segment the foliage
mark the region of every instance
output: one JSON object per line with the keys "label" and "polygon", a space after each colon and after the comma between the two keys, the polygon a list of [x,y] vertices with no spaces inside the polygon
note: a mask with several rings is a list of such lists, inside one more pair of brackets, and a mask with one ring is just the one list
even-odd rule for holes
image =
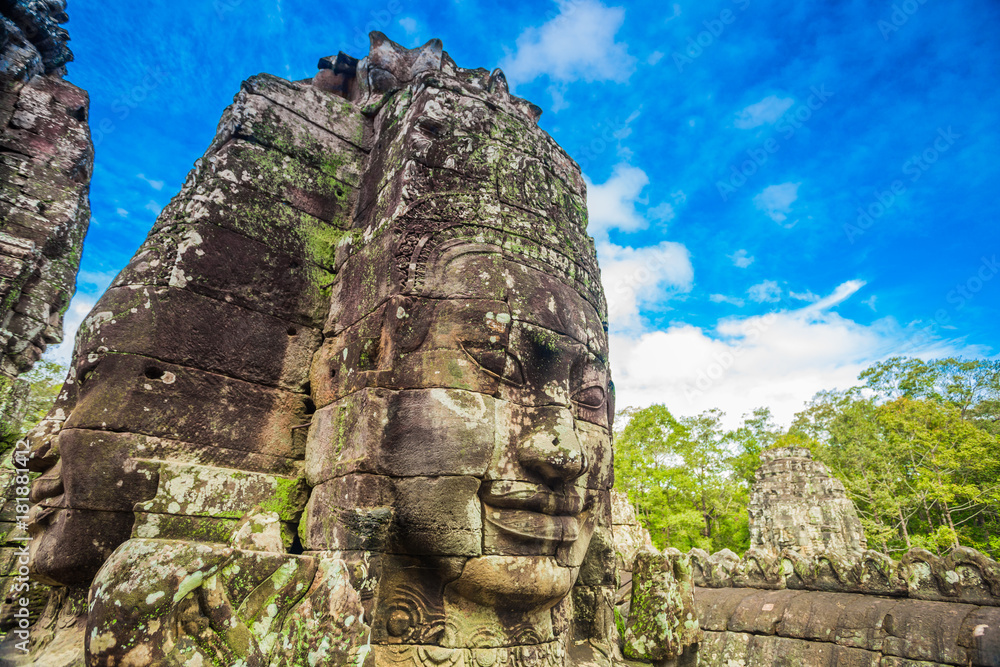
{"label": "foliage", "polygon": [[892,555],[916,546],[941,553],[957,545],[970,546],[997,557],[1000,553],[1000,361],[947,359],[928,361],[895,357],[866,368],[859,378],[865,384],[845,391],[820,391],[785,431],[777,427],[765,407],[745,416],[739,428],[727,431],[721,426],[722,413],[714,409],[693,417],[675,418],[664,405],[622,411],[625,425],[616,437],[616,479],[628,494],[658,547],[673,546],[684,550],[697,546],[712,551],[727,547],[741,553],[748,545],[746,505],[761,451],[777,446],[807,446],[842,482],[857,507],[870,547]]}
{"label": "foliage", "polygon": [[726,432],[721,425],[722,413],[713,409],[694,417],[674,418],[665,406],[654,405],[641,410],[624,410],[622,416],[628,422],[616,438],[616,478],[637,510],[637,514],[650,531],[654,544],[660,548],[670,546],[685,550],[696,547],[712,551],[728,548],[741,551],[747,547],[749,538],[746,508],[754,471],[759,464],[759,453],[777,438],[769,411],[763,409],[755,411],[736,431]]}
{"label": "foliage", "polygon": [[22,432],[26,433],[45,417],[52,407],[62,388],[66,368],[55,362],[43,360],[38,362],[31,371],[20,377],[28,382],[30,386],[25,417],[21,428]]}

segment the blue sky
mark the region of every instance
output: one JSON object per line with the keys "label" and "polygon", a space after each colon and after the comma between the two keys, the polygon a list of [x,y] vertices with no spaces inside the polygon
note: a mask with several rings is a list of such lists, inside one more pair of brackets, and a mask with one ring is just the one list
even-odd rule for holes
{"label": "blue sky", "polygon": [[[836,3],[782,3],[759,0],[607,3],[591,0],[487,3],[468,0],[432,3],[397,0],[332,4],[294,0],[148,1],[127,6],[73,0],[69,7],[74,62],[67,78],[89,91],[96,155],[91,194],[93,217],[68,328],[71,332],[137,247],[213,136],[218,119],[243,79],[262,71],[293,79],[312,77],[317,59],[341,50],[359,57],[367,52],[367,31],[377,29],[409,47],[438,36],[461,67],[502,67],[517,93],[545,109],[540,124],[580,163],[589,184],[590,233],[597,240],[611,315],[612,363],[621,406],[664,402],[678,415],[720,406],[733,420],[758,405],[768,405],[783,422],[819,389],[850,386],[866,365],[894,354],[996,356],[1000,350],[996,313],[1000,300],[1000,185],[1000,128],[1000,5],[990,0],[843,1]],[[66,343],[49,356],[67,359]]]}

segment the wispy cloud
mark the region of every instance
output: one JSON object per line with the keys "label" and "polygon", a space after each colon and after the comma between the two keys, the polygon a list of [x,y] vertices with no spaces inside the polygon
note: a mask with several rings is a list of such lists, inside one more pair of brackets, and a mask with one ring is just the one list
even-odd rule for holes
{"label": "wispy cloud", "polygon": [[[720,406],[727,412],[726,422],[731,425],[758,406],[769,406],[780,423],[786,424],[817,391],[858,385],[857,375],[868,366],[904,348],[912,333],[889,317],[866,325],[846,318],[830,310],[863,286],[863,281],[848,281],[814,304],[795,309],[748,317],[726,317],[707,328],[681,323],[635,335],[612,332],[611,343],[619,405],[642,406],[664,402],[675,414],[689,415]],[[937,340],[911,349],[911,354],[925,358],[982,353],[961,343]],[[725,297],[711,300],[726,303]]]}
{"label": "wispy cloud", "polygon": [[736,297],[732,297],[721,294],[711,294],[709,298],[714,303],[725,303],[737,306],[738,307],[742,307],[746,304],[743,299]]}
{"label": "wispy cloud", "polygon": [[416,32],[418,28],[418,24],[416,20],[412,17],[407,16],[399,19],[398,23],[408,35],[412,35]]}
{"label": "wispy cloud", "polygon": [[639,248],[621,246],[607,242],[597,243],[602,279],[608,304],[609,320],[614,331],[631,331],[642,328],[641,309],[655,304],[661,306],[673,295],[688,292],[693,285],[694,271],[687,248],[680,243],[664,241],[656,245]]}
{"label": "wispy cloud", "polygon": [[737,268],[747,268],[755,261],[755,257],[750,255],[746,249],[740,249],[728,257]]}
{"label": "wispy cloud", "polygon": [[541,26],[528,28],[516,39],[516,49],[502,60],[501,66],[510,81],[515,84],[527,83],[541,76],[560,82],[609,80],[619,82],[626,82],[634,68],[635,60],[628,52],[628,44],[617,40],[617,34],[624,21],[625,11],[623,7],[608,7],[595,0],[558,0],[559,14]]}
{"label": "wispy cloud", "polygon": [[740,129],[751,129],[766,124],[774,124],[794,103],[794,98],[779,98],[775,95],[771,95],[756,103],[746,107],[738,113],[733,125]]}
{"label": "wispy cloud", "polygon": [[136,177],[147,183],[153,190],[159,191],[163,189],[164,185],[164,181],[151,179],[147,177],[144,174],[140,173]]}
{"label": "wispy cloud", "polygon": [[586,177],[589,220],[588,233],[597,238],[601,238],[611,229],[629,232],[647,228],[648,221],[637,211],[636,207],[643,189],[649,184],[649,178],[643,170],[620,162],[614,169],[612,176],[603,184],[595,184]]}
{"label": "wispy cloud", "polygon": [[783,223],[787,220],[792,205],[798,198],[798,190],[801,183],[788,182],[769,186],[753,198],[756,208],[778,223]]}
{"label": "wispy cloud", "polygon": [[748,296],[754,301],[760,303],[772,303],[777,302],[781,299],[782,290],[776,281],[770,280],[765,280],[760,283],[752,286],[747,290]]}

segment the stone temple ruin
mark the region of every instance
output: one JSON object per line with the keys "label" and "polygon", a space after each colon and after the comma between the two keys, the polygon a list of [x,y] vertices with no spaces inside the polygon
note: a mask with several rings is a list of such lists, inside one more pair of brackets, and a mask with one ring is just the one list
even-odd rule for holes
{"label": "stone temple ruin", "polygon": [[761,452],[762,465],[758,469],[749,505],[751,549],[776,554],[788,549],[805,557],[813,557],[821,553],[860,554],[866,550],[866,539],[854,505],[846,496],[842,482],[830,476],[825,464],[812,460],[811,452],[805,448],[788,447]]}
{"label": "stone temple ruin", "polygon": [[[70,373],[52,411],[28,436],[33,481],[27,535],[7,523],[0,631],[16,629],[18,545],[30,543],[30,570],[45,607],[33,610],[26,654],[12,631],[0,645],[2,664],[125,666],[155,665],[336,666],[856,665],[997,664],[998,565],[968,549],[942,559],[912,551],[899,564],[864,548],[857,518],[841,487],[801,450],[776,450],[760,470],[752,514],[755,546],[747,554],[655,551],[619,498],[612,503],[614,392],[608,365],[606,307],[592,240],[586,234],[585,186],[578,165],[537,125],[540,109],[510,94],[502,72],[460,68],[435,40],[410,51],[373,32],[369,55],[324,57],[314,78],[294,83],[264,74],[246,80],[219,124],[217,135],[133,258],[79,329]],[[76,124],[38,126],[90,166],[85,116]],[[54,259],[42,252],[6,283],[29,295]],[[86,202],[85,173],[53,184],[53,200]],[[37,182],[3,171],[4,192]],[[58,311],[64,296],[37,298]],[[61,2],[21,4],[61,11]],[[44,85],[39,70],[22,87]],[[61,256],[78,257],[78,238]]]}

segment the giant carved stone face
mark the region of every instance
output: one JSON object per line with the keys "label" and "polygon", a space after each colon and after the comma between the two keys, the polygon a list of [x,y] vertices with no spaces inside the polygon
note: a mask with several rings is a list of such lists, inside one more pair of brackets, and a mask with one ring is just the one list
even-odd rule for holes
{"label": "giant carved stone face", "polygon": [[597,311],[572,286],[479,243],[456,247],[432,269],[420,296],[398,296],[329,340],[314,363],[312,385],[323,407],[315,415],[307,446],[307,472],[314,489],[307,514],[305,547],[380,554],[382,571],[374,637],[402,643],[436,642],[446,646],[506,645],[517,642],[553,640],[550,609],[564,599],[574,583],[596,525],[606,519],[612,471],[610,425],[614,407],[607,365],[607,338]]}
{"label": "giant carved stone face", "polygon": [[[162,656],[188,645],[171,628],[246,628],[257,644],[230,648],[244,658],[318,649],[326,640],[318,634],[294,649],[279,622],[237,617],[250,607],[285,618],[322,616],[319,579],[283,580],[276,572],[349,572],[351,591],[340,598],[364,608],[325,620],[342,629],[361,616],[367,629],[349,631],[367,643],[337,648],[356,658],[371,649],[375,664],[565,664],[570,635],[580,645],[609,639],[614,558],[592,556],[610,531],[612,385],[609,378],[605,308],[593,243],[586,235],[585,187],[578,166],[536,125],[538,109],[508,93],[502,72],[458,69],[436,40],[410,52],[373,32],[371,54],[360,62],[341,54],[307,84],[260,76],[245,82],[210,148],[143,246],[82,326],[64,401],[34,436],[35,498],[33,568],[43,579],[65,585],[93,582],[88,632],[92,664],[118,664],[127,646],[142,646]],[[145,579],[134,562],[157,563],[157,548],[201,575],[199,591],[159,590],[159,580],[187,581],[176,573]],[[292,592],[283,605],[262,605],[256,592],[278,580]],[[123,607],[138,619],[163,618],[163,624],[118,622]],[[230,617],[205,621],[222,607]],[[247,572],[260,573],[252,587],[243,578]]]}

